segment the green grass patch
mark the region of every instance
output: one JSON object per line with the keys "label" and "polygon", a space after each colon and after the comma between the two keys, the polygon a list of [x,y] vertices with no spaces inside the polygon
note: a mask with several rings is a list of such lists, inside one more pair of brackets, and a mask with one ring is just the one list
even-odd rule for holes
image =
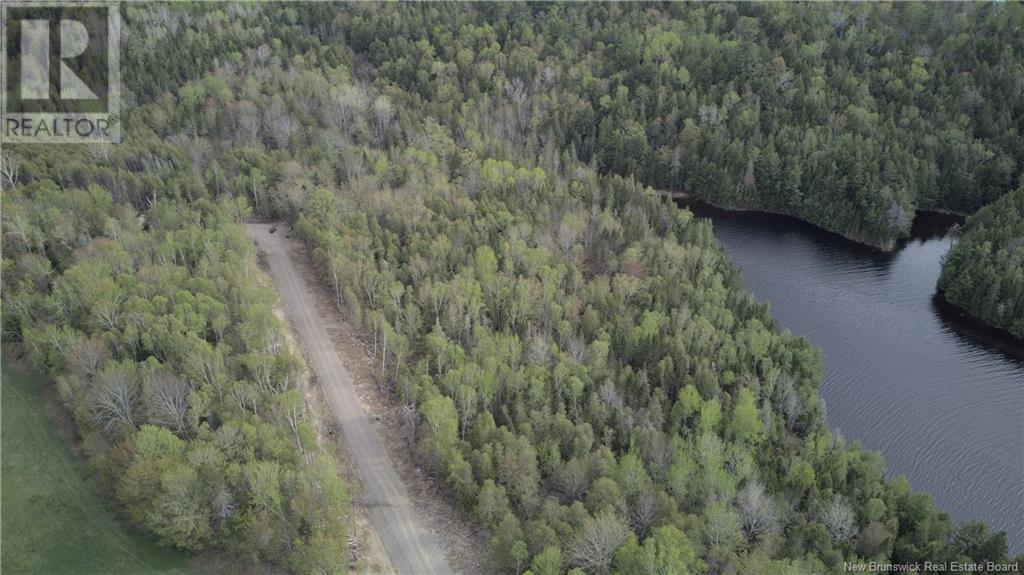
{"label": "green grass patch", "polygon": [[94,492],[83,465],[60,434],[57,421],[47,413],[44,383],[10,365],[5,360],[0,381],[2,408],[2,463],[0,471],[2,514],[0,521],[0,570],[5,574],[121,574],[184,574],[193,572],[186,554],[162,547],[127,529]]}

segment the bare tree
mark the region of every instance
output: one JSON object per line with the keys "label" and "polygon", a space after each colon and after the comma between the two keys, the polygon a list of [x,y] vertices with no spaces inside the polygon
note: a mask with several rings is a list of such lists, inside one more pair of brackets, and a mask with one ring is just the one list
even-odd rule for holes
{"label": "bare tree", "polygon": [[5,206],[4,209],[2,231],[4,239],[10,246],[12,242],[17,242],[23,245],[27,251],[32,252],[41,250],[43,245],[42,235],[38,229],[33,226],[27,214],[17,209],[12,209]]}
{"label": "bare tree", "polygon": [[603,403],[612,408],[618,408],[622,406],[622,399],[617,389],[612,381],[608,378],[598,389],[598,397]]}
{"label": "bare tree", "polygon": [[415,440],[417,436],[417,431],[420,418],[419,411],[415,403],[407,403],[400,409],[399,418],[409,437]]}
{"label": "bare tree", "polygon": [[719,501],[710,505],[705,509],[703,531],[709,545],[716,547],[735,548],[742,536],[740,532],[741,526],[741,521],[737,513],[729,506],[723,502]]}
{"label": "bare tree", "polygon": [[672,156],[669,173],[672,185],[677,185],[682,167],[682,154],[680,148],[677,146],[674,150]]}
{"label": "bare tree", "polygon": [[306,197],[313,187],[313,182],[309,179],[308,169],[293,160],[282,162],[275,191],[271,199],[278,211],[290,214],[296,218],[305,202]]}
{"label": "bare tree", "polygon": [[572,360],[578,363],[584,363],[587,356],[587,349],[585,340],[582,336],[574,333],[566,338],[563,342],[564,348],[567,353]]}
{"label": "bare tree", "polygon": [[912,222],[912,218],[898,201],[892,199],[886,213],[886,222],[889,228],[893,230],[901,231],[909,229]]}
{"label": "bare tree", "polygon": [[791,432],[795,429],[798,422],[804,411],[803,403],[796,389],[791,376],[786,375],[781,379],[782,411],[785,417],[787,430]]}
{"label": "bare tree", "polygon": [[101,340],[84,338],[77,341],[65,354],[66,365],[68,372],[92,379],[99,371],[106,358],[106,347]]}
{"label": "bare tree", "polygon": [[234,514],[235,506],[233,496],[231,492],[226,486],[222,486],[213,498],[212,502],[212,514],[215,519],[221,520],[229,518]]}
{"label": "bare tree", "polygon": [[204,138],[193,138],[182,143],[183,147],[197,170],[201,175],[214,157],[212,146],[208,140]]}
{"label": "bare tree", "polygon": [[515,110],[514,127],[510,136],[515,145],[520,145],[523,138],[522,134],[527,123],[527,109],[525,105],[528,99],[528,95],[523,81],[519,78],[514,78],[505,85],[505,94],[513,105]]}
{"label": "bare tree", "polygon": [[589,483],[586,471],[578,459],[574,458],[563,465],[555,477],[558,489],[568,501],[575,501],[580,499],[584,495]]}
{"label": "bare tree", "polygon": [[[474,198],[478,196],[481,190],[481,182],[479,168],[475,162],[467,171],[462,180],[462,188],[470,198]],[[445,193],[448,194],[447,190]]]}
{"label": "bare tree", "polygon": [[22,162],[19,156],[10,151],[4,151],[0,150],[0,183],[4,183],[4,187],[14,185],[18,182],[20,169]]}
{"label": "bare tree", "polygon": [[750,539],[755,539],[763,535],[778,532],[780,521],[780,514],[777,505],[766,493],[764,488],[760,481],[754,480],[747,483],[737,496],[737,505],[739,509],[743,528]]}
{"label": "bare tree", "polygon": [[187,418],[189,406],[188,399],[191,392],[191,387],[187,382],[176,375],[168,373],[158,373],[145,378],[143,384],[143,398],[149,420],[153,423],[170,429],[180,436],[186,434],[190,427]]}
{"label": "bare tree", "polygon": [[570,564],[583,568],[587,573],[608,573],[615,552],[628,540],[631,533],[629,529],[617,515],[606,511],[592,518],[588,518],[568,547],[567,556]]}
{"label": "bare tree", "polygon": [[296,445],[300,454],[306,455],[305,449],[303,446],[299,429],[305,410],[306,405],[302,397],[297,391],[286,393],[282,393],[275,396],[273,411],[278,421],[282,421],[292,431]]}
{"label": "bare tree", "polygon": [[533,364],[538,365],[547,365],[551,358],[551,338],[549,330],[538,328],[531,330],[527,347],[527,353],[529,361]]}
{"label": "bare tree", "polygon": [[139,386],[135,375],[121,366],[107,369],[100,373],[89,395],[89,406],[94,422],[108,431],[112,431],[120,426],[135,428],[137,424],[137,416],[139,409]]}
{"label": "bare tree", "polygon": [[505,85],[505,91],[506,95],[509,99],[517,108],[523,104],[527,100],[527,95],[524,83],[520,78],[516,77]]}
{"label": "bare tree", "polygon": [[677,438],[661,430],[665,421],[662,421],[662,425],[654,426],[649,426],[645,436],[641,441],[642,450],[649,467],[652,471],[652,475],[659,476],[667,471],[673,464],[676,458]]}
{"label": "bare tree", "polygon": [[833,27],[837,33],[841,32],[845,26],[847,19],[847,15],[843,12],[839,10],[834,10],[827,15],[827,20]]}
{"label": "bare tree", "polygon": [[199,381],[210,386],[218,385],[221,375],[225,368],[222,355],[208,345],[194,347],[185,358],[185,372],[192,381]]}
{"label": "bare tree", "polygon": [[350,136],[356,123],[367,107],[367,96],[358,86],[347,84],[330,90],[329,97],[325,99],[323,106],[324,119],[327,123],[338,127],[346,136]]}
{"label": "bare tree", "polygon": [[43,293],[47,293],[53,272],[52,265],[49,259],[42,254],[32,253],[18,255],[16,262],[17,269],[24,277],[32,282],[38,292]]}
{"label": "bare tree", "polygon": [[253,141],[258,137],[260,124],[259,113],[255,104],[250,101],[246,100],[238,103],[230,105],[228,109],[228,118],[232,128],[231,133],[236,142],[243,143],[248,143]]}
{"label": "bare tree", "polygon": [[387,132],[389,128],[394,112],[392,104],[387,96],[381,95],[375,99],[372,106],[373,110],[374,122],[373,126],[375,138],[379,144],[384,144]]}
{"label": "bare tree", "polygon": [[582,225],[579,218],[574,214],[570,213],[565,215],[560,222],[557,228],[557,244],[563,253],[568,253],[579,237]]}
{"label": "bare tree", "polygon": [[97,163],[109,163],[112,150],[112,144],[101,142],[94,142],[87,145],[87,149],[90,159]]}
{"label": "bare tree", "polygon": [[269,354],[254,353],[247,354],[241,358],[239,363],[244,367],[249,378],[261,392],[270,394],[275,392],[273,359]]}
{"label": "bare tree", "polygon": [[776,87],[780,92],[784,92],[788,90],[793,86],[794,80],[794,76],[792,70],[784,70],[779,75],[776,81]]}
{"label": "bare tree", "polygon": [[821,519],[834,541],[846,541],[852,538],[857,532],[854,513],[847,501],[840,495],[836,495],[822,513]]}
{"label": "bare tree", "polygon": [[545,66],[541,71],[539,75],[540,80],[545,84],[552,85],[557,76],[556,71],[549,66]]}
{"label": "bare tree", "polygon": [[341,156],[343,168],[347,182],[354,182],[363,176],[365,172],[365,165],[362,157],[357,148],[351,145],[347,145],[341,148]]}
{"label": "bare tree", "polygon": [[239,383],[232,386],[230,390],[229,395],[237,407],[242,410],[251,411],[255,414],[259,415],[259,406],[258,401],[260,392],[252,386],[243,383]]}
{"label": "bare tree", "polygon": [[271,140],[280,148],[286,147],[289,143],[293,135],[297,132],[299,127],[297,122],[285,104],[280,99],[276,99],[267,106],[264,112],[263,121],[263,126],[265,131]]}
{"label": "bare tree", "polygon": [[658,502],[655,494],[652,489],[641,489],[629,500],[629,517],[631,526],[638,537],[642,539],[646,537],[651,527],[657,519],[659,514]]}
{"label": "bare tree", "polygon": [[699,122],[702,126],[707,126],[714,127],[718,122],[719,112],[717,106],[709,104],[707,105],[701,105],[698,110]]}

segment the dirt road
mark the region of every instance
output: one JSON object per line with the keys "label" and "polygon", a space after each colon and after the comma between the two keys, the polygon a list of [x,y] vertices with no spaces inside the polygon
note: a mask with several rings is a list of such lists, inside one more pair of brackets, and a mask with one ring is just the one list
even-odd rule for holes
{"label": "dirt road", "polygon": [[288,255],[288,240],[283,229],[271,234],[269,224],[248,224],[247,229],[260,251],[264,253],[284,304],[296,326],[301,343],[317,376],[331,409],[341,426],[347,445],[361,477],[367,497],[370,520],[379,534],[393,566],[401,574],[425,575],[455,573],[448,564],[438,541],[417,516],[404,485],[396,472],[373,422],[360,408],[352,378],[335,350],[329,335],[316,310],[312,293]]}

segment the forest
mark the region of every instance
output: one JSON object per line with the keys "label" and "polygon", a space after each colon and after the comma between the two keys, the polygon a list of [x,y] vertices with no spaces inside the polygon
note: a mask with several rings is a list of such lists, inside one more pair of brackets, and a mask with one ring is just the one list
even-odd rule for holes
{"label": "forest", "polygon": [[[682,191],[721,205],[786,212],[868,244],[887,247],[906,234],[918,208],[975,211],[1020,183],[1024,11],[1019,4],[407,4],[123,5],[126,115],[122,145],[4,149],[3,335],[56,381],[93,464],[125,517],[170,545],[195,550],[213,547],[280,563],[296,573],[338,572],[345,563],[347,489],[320,447],[300,401],[301,363],[283,347],[282,327],[240,222],[253,218],[287,221],[307,246],[325,285],[372,352],[377,382],[404,408],[410,453],[489,536],[488,567],[500,573],[698,573],[805,574],[842,571],[844,561],[1011,561],[1005,536],[976,521],[958,525],[901,477],[888,477],[883,457],[829,430],[821,397],[822,357],[807,341],[780,329],[715,241],[711,227],[654,190]],[[990,269],[1021,260],[1012,233],[989,236],[987,221],[1005,228],[1003,200],[971,220],[961,243],[998,255]],[[947,299],[973,296],[943,275]],[[950,269],[975,258],[950,254]]]}
{"label": "forest", "polygon": [[947,255],[939,282],[939,289],[945,300],[968,312],[972,316],[1024,340],[1024,186],[986,206],[969,218],[956,243]]}
{"label": "forest", "polygon": [[[282,324],[273,311],[277,294],[261,280],[254,249],[240,222],[250,211],[245,202],[203,194],[194,201],[158,199],[142,212],[115,199],[105,185],[112,180],[133,181],[149,189],[157,178],[174,187],[190,188],[194,176],[192,165],[171,148],[161,164],[159,150],[146,150],[153,162],[134,171],[100,151],[53,146],[4,152],[7,172],[3,198],[3,330],[5,351],[17,346],[36,368],[54,380],[62,402],[75,421],[81,446],[98,481],[125,519],[153,534],[160,543],[193,552],[220,547],[247,559],[278,562],[296,572],[338,572],[348,565],[346,529],[348,494],[336,463],[320,445],[301,396],[303,367],[286,347]],[[67,173],[60,168],[70,157],[77,157]]]}
{"label": "forest", "polygon": [[793,6],[765,3],[697,5],[605,4],[396,7],[335,19],[355,52],[414,103],[456,132],[469,122],[474,129],[500,131],[505,151],[526,156],[565,152],[605,173],[630,175],[655,188],[685,192],[715,204],[787,213],[867,244],[888,248],[907,234],[916,210],[936,208],[970,213],[1017,186],[1024,163],[1024,90],[1020,81],[1024,71],[1024,10],[1012,3],[931,6],[921,3],[864,5],[820,4]]}

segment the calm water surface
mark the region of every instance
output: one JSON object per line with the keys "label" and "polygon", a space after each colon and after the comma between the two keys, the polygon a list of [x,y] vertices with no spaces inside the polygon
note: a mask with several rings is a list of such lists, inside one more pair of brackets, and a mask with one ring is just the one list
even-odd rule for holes
{"label": "calm water surface", "polygon": [[911,239],[895,252],[883,255],[791,218],[758,213],[726,212],[697,203],[686,204],[698,216],[712,219],[716,236],[743,273],[747,285],[759,299],[767,301],[780,324],[825,350],[826,375],[822,390],[833,430],[883,453],[893,474],[905,473],[914,488],[931,492],[940,507],[949,511],[958,522],[976,517],[1007,533],[1012,551],[1024,550],[1024,349],[965,325],[933,299],[943,256],[953,241],[947,233],[951,220],[930,213],[918,217]]}

